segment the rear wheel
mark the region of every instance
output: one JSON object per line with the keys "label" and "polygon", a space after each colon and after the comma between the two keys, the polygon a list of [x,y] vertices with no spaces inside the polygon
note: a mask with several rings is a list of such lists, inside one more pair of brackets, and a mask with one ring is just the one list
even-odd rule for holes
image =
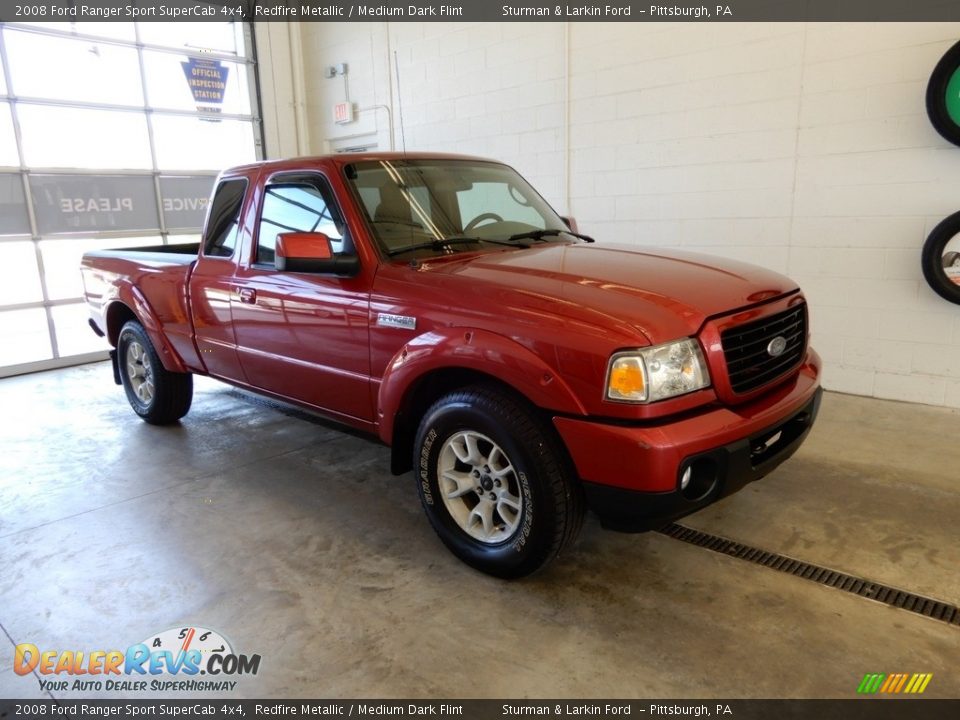
{"label": "rear wheel", "polygon": [[584,511],[583,498],[565,453],[550,429],[525,402],[499,390],[485,387],[473,387],[450,393],[435,403],[425,414],[416,438],[414,464],[418,477],[419,494],[428,519],[445,545],[464,562],[490,575],[507,578],[522,577],[542,567],[574,540],[582,523]]}
{"label": "rear wheel", "polygon": [[148,336],[142,326],[137,321],[129,321],[122,327],[118,340],[117,349],[121,380],[129,402],[134,411],[148,423],[161,425],[176,422],[188,412],[192,401],[192,375],[188,373],[173,373],[164,368]]}

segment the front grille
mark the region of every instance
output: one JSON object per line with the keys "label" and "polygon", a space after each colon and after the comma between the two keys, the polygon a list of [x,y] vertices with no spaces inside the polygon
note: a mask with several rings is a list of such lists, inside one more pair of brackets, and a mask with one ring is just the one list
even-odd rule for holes
{"label": "front grille", "polygon": [[[746,393],[776,380],[792,370],[801,362],[805,351],[807,328],[805,303],[783,312],[725,330],[721,335],[722,344],[727,365],[731,389],[738,394]],[[773,356],[767,351],[770,344],[776,337],[783,337],[787,345],[781,354]]]}

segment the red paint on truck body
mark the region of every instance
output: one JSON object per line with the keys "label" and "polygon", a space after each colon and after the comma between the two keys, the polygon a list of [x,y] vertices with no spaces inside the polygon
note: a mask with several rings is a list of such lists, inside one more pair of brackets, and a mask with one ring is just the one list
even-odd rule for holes
{"label": "red paint on truck body", "polygon": [[[92,318],[115,345],[117,328],[109,325],[118,305],[128,307],[145,325],[167,369],[205,374],[307,407],[394,443],[399,415],[430,373],[453,368],[486,375],[513,388],[551,418],[582,479],[598,484],[654,493],[676,489],[679,463],[692,454],[741,440],[806,406],[819,390],[820,360],[811,349],[789,375],[742,396],[730,389],[721,341],[722,331],[804,302],[799,288],[787,277],[744,263],[669,249],[559,242],[519,249],[507,247],[428,258],[415,263],[387,258],[378,248],[342,171],[346,164],[366,160],[455,158],[459,157],[412,153],[347,155],[269,162],[228,170],[220,178],[245,177],[248,181],[234,257],[173,258],[132,251],[103,251],[86,254],[82,271]],[[331,186],[358,254],[361,268],[354,277],[279,272],[255,263],[257,223],[265,185],[271,177],[290,172],[319,173]],[[699,339],[713,381],[709,388],[649,405],[611,402],[604,398],[605,372],[612,353],[685,338]],[[415,329],[377,324],[380,313],[417,319]]]}

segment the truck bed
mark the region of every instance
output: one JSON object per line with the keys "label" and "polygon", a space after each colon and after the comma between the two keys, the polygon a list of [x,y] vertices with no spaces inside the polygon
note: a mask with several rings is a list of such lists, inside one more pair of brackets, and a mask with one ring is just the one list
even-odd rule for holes
{"label": "truck bed", "polygon": [[153,261],[188,265],[196,260],[199,250],[199,243],[191,243],[187,244],[159,245],[142,247],[109,249],[86,252],[83,257],[98,258],[122,258],[137,261]]}
{"label": "truck bed", "polygon": [[177,353],[190,367],[203,368],[193,344],[188,292],[189,278],[199,250],[199,243],[90,251],[84,254],[81,263],[85,297],[88,303],[92,322],[99,330],[113,339],[119,331],[120,320],[111,320],[110,307],[117,301],[127,308],[138,308],[138,312],[147,314],[151,322],[141,318],[157,347],[162,347],[164,335]]}

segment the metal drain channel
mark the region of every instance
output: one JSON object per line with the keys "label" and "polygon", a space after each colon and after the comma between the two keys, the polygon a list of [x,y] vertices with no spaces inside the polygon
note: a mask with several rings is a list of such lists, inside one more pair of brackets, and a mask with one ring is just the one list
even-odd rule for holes
{"label": "metal drain channel", "polygon": [[955,626],[960,626],[960,610],[957,606],[897,588],[796,559],[777,553],[766,551],[719,536],[703,532],[676,523],[672,523],[658,531],[666,536],[725,555],[766,567],[862,597],[876,601]]}

